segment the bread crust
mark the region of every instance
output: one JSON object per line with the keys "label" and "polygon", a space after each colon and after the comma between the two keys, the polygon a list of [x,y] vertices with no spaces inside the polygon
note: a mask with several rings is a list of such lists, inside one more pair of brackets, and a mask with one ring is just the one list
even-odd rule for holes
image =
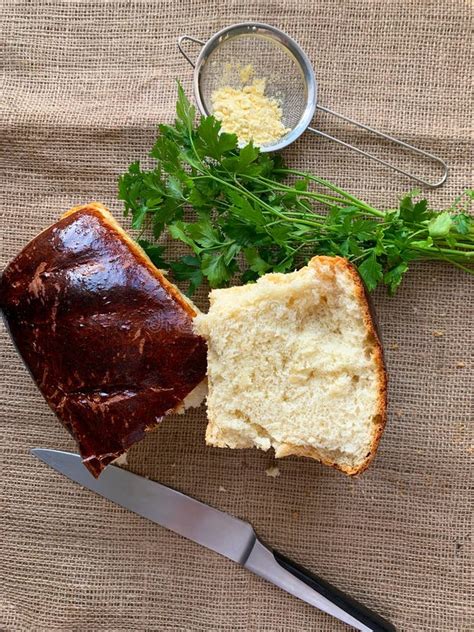
{"label": "bread crust", "polygon": [[87,212],[102,218],[108,226],[110,230],[114,231],[129,247],[139,264],[144,265],[148,270],[159,282],[185,311],[192,317],[196,316],[199,310],[188,298],[184,297],[178,288],[172,283],[167,278],[151,261],[149,257],[137,242],[133,240],[117,221],[107,208],[102,203],[96,202],[92,202],[85,205],[80,205],[73,207],[64,213],[61,217],[61,220],[73,214]]}
{"label": "bread crust", "polygon": [[373,358],[377,369],[378,387],[377,408],[374,417],[372,437],[369,451],[362,463],[355,467],[339,465],[325,458],[317,449],[307,446],[299,446],[287,443],[280,446],[276,454],[277,458],[293,455],[313,458],[346,474],[352,476],[362,473],[369,465],[374,458],[386,424],[387,414],[387,389],[388,379],[384,361],[382,345],[378,333],[371,307],[368,293],[357,270],[347,259],[336,256],[315,256],[310,261],[308,265],[315,268],[320,264],[324,264],[345,269],[350,275],[355,285],[357,298],[363,314],[364,324],[373,344]]}
{"label": "bread crust", "polygon": [[193,331],[192,320],[197,311],[151,262],[141,248],[129,237],[103,205],[93,203],[71,209],[57,222],[43,231],[27,245],[7,267],[0,280],[1,305],[13,340],[32,376],[47,402],[77,442],[85,464],[95,476],[108,464],[138,441],[166,415],[182,407],[185,399],[205,378],[207,362],[205,340]]}

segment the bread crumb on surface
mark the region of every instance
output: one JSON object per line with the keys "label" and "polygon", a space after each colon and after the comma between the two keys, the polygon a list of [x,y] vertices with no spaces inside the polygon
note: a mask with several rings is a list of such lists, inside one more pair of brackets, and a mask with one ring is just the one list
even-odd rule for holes
{"label": "bread crumb on surface", "polygon": [[445,333],[443,330],[434,330],[433,332],[433,336],[436,337],[443,337]]}
{"label": "bread crumb on surface", "polygon": [[399,348],[399,347],[398,343],[393,343],[388,345],[388,349],[393,350],[398,350]]}
{"label": "bread crumb on surface", "polygon": [[116,465],[121,466],[126,465],[128,464],[127,457],[127,453],[123,453],[113,461],[113,464]]}
{"label": "bread crumb on surface", "polygon": [[265,274],[254,284],[211,291],[209,313],[196,316],[194,323],[197,332],[207,340],[209,393],[207,401],[209,423],[206,432],[206,443],[215,447],[274,449],[276,458],[292,455],[306,456],[337,467],[348,474],[355,474],[365,467],[375,452],[385,419],[385,398],[386,382],[380,346],[371,322],[364,291],[356,272],[346,260],[336,257],[315,257],[308,266],[291,274]]}
{"label": "bread crumb on surface", "polygon": [[464,368],[466,365],[467,364],[463,361],[459,361],[456,363],[456,367],[459,368]]}
{"label": "bread crumb on surface", "polygon": [[275,467],[270,467],[265,470],[266,475],[272,478],[275,478],[279,476],[280,475],[280,471],[278,467],[274,466]]}
{"label": "bread crumb on surface", "polygon": [[226,488],[221,485],[219,487],[219,492],[227,492]]}

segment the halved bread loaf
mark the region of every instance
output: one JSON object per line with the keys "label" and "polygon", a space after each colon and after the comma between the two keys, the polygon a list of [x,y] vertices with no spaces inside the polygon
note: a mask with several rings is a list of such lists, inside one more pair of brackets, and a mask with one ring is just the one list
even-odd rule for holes
{"label": "halved bread loaf", "polygon": [[211,306],[208,314],[195,317],[194,328],[208,341],[208,372],[209,392],[207,401],[209,422],[206,435],[207,444],[218,447],[274,449],[277,458],[293,454],[313,458],[353,475],[364,470],[374,456],[386,419],[386,379],[381,346],[374,327],[363,285],[355,268],[343,258],[319,256],[312,259],[307,267],[291,274],[269,274],[262,277],[255,284],[212,291],[210,296]]}
{"label": "halved bread loaf", "polygon": [[138,441],[168,413],[181,411],[188,404],[198,406],[205,393],[202,383],[206,372],[206,342],[193,331],[192,322],[197,310],[155,267],[140,247],[128,236],[103,205],[93,203],[69,210],[61,219],[34,238],[5,269],[0,282],[0,301],[12,338],[45,399],[77,442],[85,464],[95,476],[108,464]]}

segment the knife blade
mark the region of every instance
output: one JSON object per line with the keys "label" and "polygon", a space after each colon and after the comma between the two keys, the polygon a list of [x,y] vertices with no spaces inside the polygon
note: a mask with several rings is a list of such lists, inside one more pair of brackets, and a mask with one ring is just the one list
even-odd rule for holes
{"label": "knife blade", "polygon": [[83,486],[127,509],[228,558],[302,600],[350,625],[361,632],[396,632],[392,624],[317,576],[304,569],[279,553],[266,547],[257,537],[252,526],[248,523],[207,505],[173,489],[113,465],[108,466],[98,479],[94,478],[84,466],[79,455],[72,453],[47,449],[36,448],[31,451],[33,455],[60,473]]}

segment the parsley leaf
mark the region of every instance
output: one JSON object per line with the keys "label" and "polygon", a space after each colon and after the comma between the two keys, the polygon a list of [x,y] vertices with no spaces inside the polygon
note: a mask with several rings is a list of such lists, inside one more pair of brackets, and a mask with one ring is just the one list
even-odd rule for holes
{"label": "parsley leaf", "polygon": [[179,261],[171,262],[170,266],[174,279],[178,281],[188,281],[189,283],[187,293],[188,296],[192,296],[197,288],[200,286],[203,280],[203,275],[201,269],[201,263],[198,258],[190,255],[186,255],[181,257]]}
{"label": "parsley leaf", "polygon": [[234,274],[237,265],[231,266],[226,264],[223,253],[215,255],[216,254],[205,253],[202,258],[202,273],[207,277],[209,284],[212,288],[220,287],[226,284]]}
{"label": "parsley leaf", "polygon": [[446,211],[439,214],[432,218],[428,224],[428,232],[431,237],[443,237],[447,236],[453,224],[452,216]]}
{"label": "parsley leaf", "polygon": [[261,209],[246,198],[232,190],[228,192],[228,196],[232,203],[229,209],[230,213],[244,220],[259,226],[265,223],[265,219]]}
{"label": "parsley leaf", "polygon": [[179,240],[183,242],[191,248],[196,254],[200,253],[202,249],[198,245],[189,235],[187,230],[188,226],[185,222],[181,221],[177,221],[169,225],[168,228],[170,235],[175,239]]}
{"label": "parsley leaf", "polygon": [[194,122],[196,114],[196,110],[187,98],[180,83],[178,81],[178,98],[176,106],[176,111],[177,119],[176,117],[175,127],[178,133],[183,133],[190,136],[192,134]]}
{"label": "parsley leaf", "polygon": [[408,269],[408,265],[407,262],[402,262],[397,265],[384,274],[383,279],[386,286],[387,284],[390,295],[393,295],[402,281],[403,276]]}
{"label": "parsley leaf", "polygon": [[411,193],[402,198],[400,202],[400,217],[404,220],[414,223],[419,223],[429,218],[428,203],[425,199],[419,201],[415,203],[413,201],[413,194]]}
{"label": "parsley leaf", "polygon": [[161,245],[154,245],[148,241],[143,239],[139,239],[138,243],[143,249],[150,259],[155,266],[160,269],[168,269],[169,265],[163,258],[165,247]]}
{"label": "parsley leaf", "polygon": [[187,224],[186,229],[187,234],[203,248],[211,248],[220,244],[222,240],[217,229],[214,228],[209,217],[202,216],[199,222]]}
{"label": "parsley leaf", "polygon": [[458,233],[464,235],[468,235],[470,231],[474,230],[474,222],[473,218],[465,213],[461,213],[452,217],[453,222],[453,226]]}
{"label": "parsley leaf", "polygon": [[264,274],[272,268],[271,264],[261,258],[256,248],[248,248],[244,250],[244,254],[247,261],[251,270],[259,275],[259,276]]}
{"label": "parsley leaf", "polygon": [[222,168],[232,174],[243,176],[244,175],[257,176],[263,172],[263,166],[257,163],[257,161],[260,155],[259,149],[257,148],[250,142],[239,151],[237,155],[225,158],[222,161]]}
{"label": "parsley leaf", "polygon": [[358,266],[358,270],[368,290],[371,291],[375,289],[383,277],[383,269],[381,265],[377,260],[375,253],[373,252]]}
{"label": "parsley leaf", "polygon": [[212,116],[203,117],[196,131],[197,135],[195,146],[201,157],[208,157],[219,160],[230,151],[237,149],[237,136],[234,134],[221,133],[221,123]]}

